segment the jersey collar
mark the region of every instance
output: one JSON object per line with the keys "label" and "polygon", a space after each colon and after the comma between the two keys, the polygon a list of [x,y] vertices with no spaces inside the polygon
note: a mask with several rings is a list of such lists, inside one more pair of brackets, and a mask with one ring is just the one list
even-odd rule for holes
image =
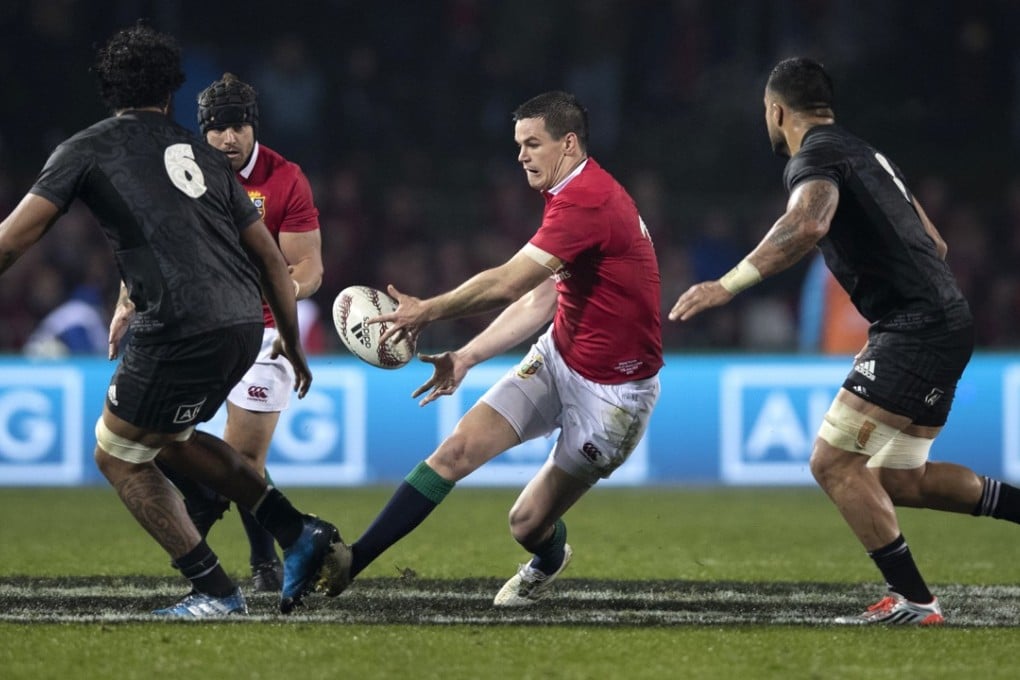
{"label": "jersey collar", "polygon": [[588,161],[588,158],[585,158],[570,174],[559,183],[546,192],[550,195],[555,196],[565,188],[567,184],[582,172]]}
{"label": "jersey collar", "polygon": [[256,140],[254,144],[252,153],[248,163],[238,172],[244,179],[248,179],[252,173],[256,164],[259,151],[259,144]]}

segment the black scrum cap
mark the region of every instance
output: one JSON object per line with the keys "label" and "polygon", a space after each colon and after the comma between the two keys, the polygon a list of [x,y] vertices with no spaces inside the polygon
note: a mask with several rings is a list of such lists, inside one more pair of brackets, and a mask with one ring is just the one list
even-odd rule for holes
{"label": "black scrum cap", "polygon": [[203,135],[210,129],[222,129],[241,124],[251,124],[256,138],[258,134],[258,118],[257,93],[254,88],[230,73],[225,73],[221,79],[214,82],[198,95],[198,122]]}

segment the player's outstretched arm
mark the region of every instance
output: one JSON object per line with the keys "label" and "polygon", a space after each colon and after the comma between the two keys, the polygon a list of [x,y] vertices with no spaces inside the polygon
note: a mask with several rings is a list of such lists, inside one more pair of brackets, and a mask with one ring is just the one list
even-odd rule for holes
{"label": "player's outstretched arm", "polygon": [[424,406],[441,396],[450,395],[457,389],[470,368],[492,357],[505,352],[532,337],[553,318],[558,302],[554,281],[548,277],[544,282],[509,306],[481,332],[459,350],[435,355],[419,355],[420,360],[433,365],[434,370],[430,380],[417,389],[411,396],[415,398],[426,392],[430,392],[419,404]]}
{"label": "player's outstretched arm", "polygon": [[695,284],[680,296],[669,314],[671,321],[685,321],[706,309],[728,303],[736,294],[790,267],[815,248],[819,240],[827,234],[838,203],[839,193],[837,186],[826,180],[808,180],[797,186],[791,194],[786,211],[777,221],[754,250],[720,280]]}
{"label": "player's outstretched arm", "polygon": [[57,219],[60,213],[58,206],[40,196],[31,193],[26,195],[10,214],[0,225],[0,276],[4,273],[23,253],[41,238]]}
{"label": "player's outstretched arm", "polygon": [[508,306],[543,283],[550,276],[550,270],[537,262],[522,249],[504,264],[475,275],[451,291],[423,300],[403,293],[390,284],[388,291],[398,302],[398,307],[394,312],[369,319],[369,324],[385,322],[391,325],[380,339],[380,344],[407,332],[415,338],[425,326],[434,321],[457,318],[478,314]]}

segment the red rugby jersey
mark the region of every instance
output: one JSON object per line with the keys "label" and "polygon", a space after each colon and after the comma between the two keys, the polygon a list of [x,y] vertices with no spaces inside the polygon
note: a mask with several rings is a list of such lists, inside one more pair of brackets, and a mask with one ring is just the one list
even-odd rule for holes
{"label": "red rugby jersey", "polygon": [[[314,204],[310,185],[299,165],[287,160],[277,152],[262,144],[257,144],[254,151],[255,161],[247,177],[242,174],[246,167],[236,174],[278,245],[280,232],[305,232],[319,229],[318,210]],[[267,327],[276,327],[269,305],[263,300],[263,318]]]}
{"label": "red rugby jersey", "polygon": [[622,186],[590,157],[583,170],[555,195],[545,192],[546,205],[541,226],[529,242],[565,263],[555,275],[558,294],[558,307],[553,323],[553,337],[568,366],[586,378],[599,383],[615,384],[654,376],[663,365],[660,314],[660,276],[652,242],[633,200]]}

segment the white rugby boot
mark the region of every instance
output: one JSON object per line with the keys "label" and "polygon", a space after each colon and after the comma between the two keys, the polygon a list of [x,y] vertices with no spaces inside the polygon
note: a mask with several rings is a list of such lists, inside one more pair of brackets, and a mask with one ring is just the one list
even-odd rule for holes
{"label": "white rugby boot", "polygon": [[569,544],[564,544],[564,560],[559,568],[552,574],[545,574],[527,564],[522,564],[515,575],[507,581],[496,595],[493,602],[494,606],[501,607],[518,607],[531,605],[544,597],[548,592],[552,583],[566,568],[570,562],[572,555],[572,550]]}

